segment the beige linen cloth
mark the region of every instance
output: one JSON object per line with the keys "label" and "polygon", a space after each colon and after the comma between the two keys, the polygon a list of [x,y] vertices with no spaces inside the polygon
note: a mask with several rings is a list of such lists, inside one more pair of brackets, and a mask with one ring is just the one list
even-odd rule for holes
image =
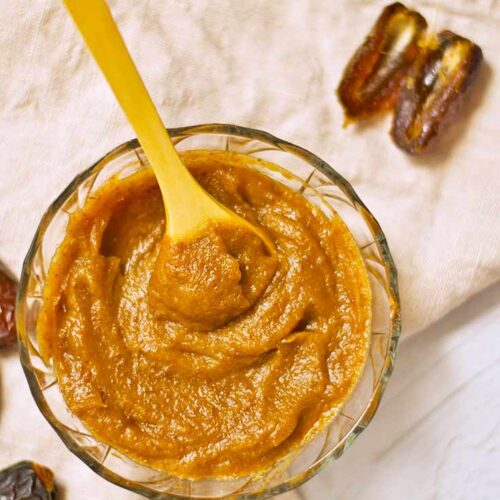
{"label": "beige linen cloth", "polygon": [[[389,118],[361,127],[342,128],[343,116],[334,91],[347,61],[387,2],[363,0],[258,0],[250,1],[196,0],[117,0],[110,2],[124,36],[167,125],[172,127],[207,122],[229,122],[262,129],[314,151],[346,177],[379,221],[386,234],[399,270],[405,336],[421,329],[500,277],[500,81],[500,2],[496,0],[452,0],[411,2],[437,29],[448,28],[474,40],[483,48],[485,60],[476,84],[462,110],[434,153],[415,159],[396,149],[388,136]],[[2,0],[0,11],[0,258],[17,274],[43,211],[77,173],[133,134],[59,0]],[[1,358],[2,384],[2,406],[0,418],[0,467],[20,458],[34,458],[53,467],[71,499],[133,498],[134,496],[99,479],[65,449],[34,407],[15,355]]]}

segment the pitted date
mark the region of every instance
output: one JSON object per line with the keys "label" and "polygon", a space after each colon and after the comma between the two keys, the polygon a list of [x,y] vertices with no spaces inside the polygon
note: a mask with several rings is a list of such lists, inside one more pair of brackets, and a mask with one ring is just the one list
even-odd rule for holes
{"label": "pitted date", "polygon": [[418,12],[410,10],[400,3],[395,3],[385,8],[365,40],[353,56],[345,70],[337,91],[338,96],[344,110],[347,123],[351,121],[369,117],[394,108],[402,80],[412,62],[419,52],[419,45],[424,36],[428,24]]}
{"label": "pitted date", "polygon": [[53,474],[51,470],[45,467],[29,461],[22,461],[0,471],[0,499],[5,500],[54,500],[56,490],[53,478]]}
{"label": "pitted date", "polygon": [[476,44],[450,31],[446,30],[441,32],[425,47],[410,69],[406,79],[402,85],[396,107],[391,134],[398,147],[412,154],[418,154],[424,151],[443,126],[450,114],[459,102],[461,97],[468,88],[475,77],[477,69],[482,59],[482,51]]}
{"label": "pitted date", "polygon": [[0,266],[0,348],[9,346],[15,344],[16,340],[16,332],[14,312],[17,289],[17,283],[4,273]]}

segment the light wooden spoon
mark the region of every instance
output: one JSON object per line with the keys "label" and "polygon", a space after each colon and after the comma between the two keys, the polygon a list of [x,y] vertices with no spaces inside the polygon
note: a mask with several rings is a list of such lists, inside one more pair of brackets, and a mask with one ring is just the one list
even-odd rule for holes
{"label": "light wooden spoon", "polygon": [[218,202],[201,187],[182,163],[175,149],[122,38],[105,0],[63,0],[93,56],[107,80],[128,120],[132,126],[156,176],[163,198],[166,214],[166,231],[169,237],[176,240],[184,238],[208,222],[219,221],[246,227],[258,235],[272,254],[275,247],[268,236],[262,231]]}

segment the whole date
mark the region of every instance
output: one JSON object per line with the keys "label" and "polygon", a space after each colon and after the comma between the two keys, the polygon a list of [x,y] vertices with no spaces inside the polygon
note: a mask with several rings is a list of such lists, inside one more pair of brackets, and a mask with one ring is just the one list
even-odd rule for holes
{"label": "whole date", "polygon": [[54,500],[56,490],[53,478],[53,474],[51,470],[45,467],[30,461],[22,461],[0,471],[0,499],[5,500]]}
{"label": "whole date", "polygon": [[17,290],[17,282],[12,279],[0,268],[0,348],[9,346],[15,344],[16,340],[16,331],[14,309]]}

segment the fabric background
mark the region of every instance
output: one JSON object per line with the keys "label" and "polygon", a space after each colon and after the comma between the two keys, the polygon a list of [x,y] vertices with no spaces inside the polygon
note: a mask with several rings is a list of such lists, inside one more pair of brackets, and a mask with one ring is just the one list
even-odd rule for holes
{"label": "fabric background", "polygon": [[[313,151],[345,175],[383,227],[399,271],[405,336],[417,332],[474,294],[500,278],[500,173],[498,169],[500,100],[499,96],[500,2],[496,0],[413,1],[410,5],[418,9],[437,30],[445,27],[470,38],[482,47],[485,59],[477,81],[454,124],[447,130],[435,151],[420,158],[409,157],[394,146],[388,135],[391,120],[387,117],[359,127],[342,128],[343,115],[334,93],[344,66],[387,2],[372,0],[258,0],[243,2],[224,0],[147,1],[119,0],[109,1],[132,54],[168,127],[208,122],[225,122],[260,128]],[[0,0],[0,259],[17,274],[43,211],[76,174],[118,144],[134,136],[59,0]],[[36,458],[55,467],[72,498],[128,498],[127,494],[96,477],[67,452],[34,408],[15,355],[2,357],[3,397],[0,431],[0,466],[20,457]],[[91,493],[98,483],[103,495]]]}

